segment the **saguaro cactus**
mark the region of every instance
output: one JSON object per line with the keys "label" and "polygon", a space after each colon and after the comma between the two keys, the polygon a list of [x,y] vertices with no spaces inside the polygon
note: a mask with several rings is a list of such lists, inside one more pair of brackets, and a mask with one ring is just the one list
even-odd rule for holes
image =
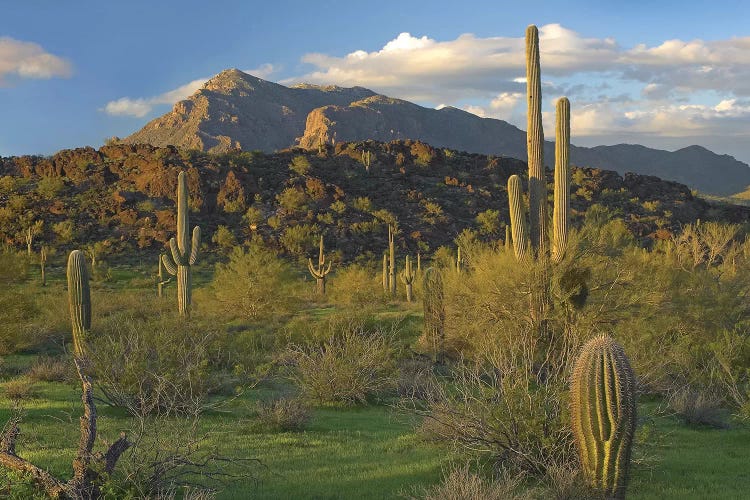
{"label": "saguaro cactus", "polygon": [[361,159],[362,163],[365,167],[366,172],[369,172],[370,167],[371,163],[371,154],[369,150],[365,151],[363,150],[361,154]]}
{"label": "saguaro cactus", "polygon": [[554,193],[553,226],[552,259],[557,262],[563,258],[567,244],[570,206],[570,167],[569,160],[570,138],[570,102],[565,96],[557,100],[556,111],[555,167],[554,174]]}
{"label": "saguaro cactus", "polygon": [[69,306],[72,325],[74,355],[79,358],[83,357],[85,353],[85,340],[91,325],[91,306],[89,282],[85,256],[80,250],[74,250],[69,255],[67,267],[67,275]]}
{"label": "saguaro cactus", "polygon": [[386,295],[389,291],[388,270],[388,257],[384,252],[383,256],[382,269],[382,281],[383,291]]}
{"label": "saguaro cactus", "polygon": [[40,250],[40,264],[41,274],[42,286],[45,287],[47,283],[46,282],[46,272],[47,252],[46,247],[42,246]]}
{"label": "saguaro cactus", "polygon": [[389,238],[389,291],[392,296],[396,296],[396,277],[395,250],[394,231],[391,225],[389,225],[388,240]]}
{"label": "saguaro cactus", "polygon": [[167,272],[177,277],[178,311],[181,316],[189,316],[191,300],[191,266],[196,263],[199,251],[201,231],[199,226],[194,227],[192,234],[192,240],[188,238],[189,219],[188,208],[188,195],[187,178],[185,172],[180,172],[178,176],[177,201],[177,238],[170,238],[171,259],[166,255],[162,256],[162,261]]}
{"label": "saguaro cactus", "polygon": [[511,175],[508,180],[508,190],[512,239],[515,255],[518,260],[522,260],[526,256],[529,239],[522,196],[521,181],[518,175]]}
{"label": "saguaro cactus", "polygon": [[401,279],[405,286],[406,290],[406,296],[407,302],[413,302],[413,285],[416,275],[412,268],[410,257],[406,255],[405,267],[401,274]]}
{"label": "saguaro cactus", "polygon": [[308,260],[308,269],[312,276],[316,279],[317,289],[317,293],[320,295],[325,295],[325,291],[326,277],[329,273],[331,269],[331,262],[326,269],[325,265],[324,246],[323,236],[321,235],[320,239],[318,264],[317,269],[313,264],[310,258]]}
{"label": "saguaro cactus", "polygon": [[461,246],[457,247],[456,268],[457,272],[460,274],[465,263],[463,256],[462,258]]}
{"label": "saguaro cactus", "polygon": [[423,290],[424,332],[427,340],[432,342],[434,361],[436,363],[442,363],[444,359],[445,342],[444,327],[445,318],[444,297],[442,277],[440,273],[437,269],[431,267],[426,270],[423,279]]}
{"label": "saguaro cactus", "polygon": [[609,337],[603,336],[592,339],[584,345],[576,362],[571,382],[571,424],[584,475],[589,484],[607,497],[624,498],[628,474],[632,443],[636,425],[636,414],[635,377],[622,347]]}
{"label": "saguaro cactus", "polygon": [[544,139],[541,107],[542,103],[538,30],[535,25],[529,25],[526,31],[526,65],[527,87],[527,145],[529,188],[529,230],[532,250],[537,254],[544,255],[547,250],[546,239],[547,235],[546,180],[543,153]]}
{"label": "saguaro cactus", "polygon": [[511,233],[511,229],[510,225],[506,225],[505,228],[505,232],[504,247],[506,251],[510,249],[511,247],[512,242]]}

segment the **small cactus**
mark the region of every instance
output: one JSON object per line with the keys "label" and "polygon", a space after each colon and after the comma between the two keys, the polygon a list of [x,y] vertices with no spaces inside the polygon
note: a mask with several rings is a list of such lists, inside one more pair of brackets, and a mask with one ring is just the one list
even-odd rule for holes
{"label": "small cactus", "polygon": [[406,255],[405,267],[401,274],[401,279],[405,286],[406,290],[406,296],[407,302],[413,302],[413,285],[416,275],[412,268],[410,257]]}
{"label": "small cactus", "polygon": [[465,263],[464,259],[462,256],[461,248],[460,245],[457,249],[457,254],[455,266],[456,266],[456,271],[460,274]]}
{"label": "small cactus", "polygon": [[423,279],[423,303],[425,336],[427,340],[432,342],[434,361],[437,365],[443,363],[444,359],[445,342],[444,325],[445,319],[444,296],[442,277],[439,271],[434,268],[428,268],[425,272]]}
{"label": "small cactus", "polygon": [[575,365],[571,382],[571,424],[584,475],[591,487],[608,497],[624,498],[629,468],[632,445],[636,424],[636,412],[635,377],[622,347],[609,337],[603,336],[592,339],[584,345]]}
{"label": "small cactus", "polygon": [[310,273],[316,280],[318,295],[325,295],[326,287],[326,277],[330,272],[332,263],[329,262],[327,269],[325,265],[326,260],[324,254],[324,246],[323,235],[320,236],[318,265],[317,268],[313,265],[312,259],[308,258],[308,268]]}
{"label": "small cactus", "polygon": [[171,259],[166,255],[162,256],[162,261],[167,272],[177,277],[178,311],[181,316],[189,316],[191,303],[191,267],[196,263],[199,251],[201,231],[199,226],[194,227],[192,234],[192,240],[188,238],[189,223],[188,204],[188,194],[187,178],[184,171],[178,174],[177,203],[177,238],[170,238]]}
{"label": "small cactus", "polygon": [[85,354],[85,345],[86,337],[91,326],[91,305],[88,273],[84,254],[79,250],[74,250],[69,255],[67,267],[67,275],[69,306],[72,325],[74,352],[75,357],[82,358]]}
{"label": "small cactus", "polygon": [[389,287],[389,291],[392,296],[396,296],[396,278],[395,249],[394,232],[393,227],[389,224],[388,240],[389,238],[389,276],[388,281]]}
{"label": "small cactus", "polygon": [[163,298],[163,287],[170,282],[171,282],[171,278],[164,279],[163,272],[164,267],[163,264],[163,259],[167,258],[164,254],[160,254],[158,261],[158,273],[157,290],[157,294],[159,298]]}
{"label": "small cactus", "polygon": [[506,225],[505,228],[505,234],[504,247],[506,251],[510,250],[512,244],[511,231],[510,225]]}
{"label": "small cactus", "polygon": [[47,254],[47,250],[45,246],[42,246],[40,250],[40,264],[41,274],[42,286],[45,287],[47,283],[46,280],[46,272]]}
{"label": "small cactus", "polygon": [[362,163],[365,167],[366,172],[370,173],[369,172],[371,163],[371,154],[369,150],[367,151],[363,150],[361,154],[361,159]]}

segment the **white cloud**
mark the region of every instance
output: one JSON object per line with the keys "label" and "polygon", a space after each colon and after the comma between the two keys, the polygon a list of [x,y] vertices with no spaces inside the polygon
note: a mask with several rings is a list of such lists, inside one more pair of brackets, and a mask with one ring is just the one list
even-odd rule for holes
{"label": "white cloud", "polygon": [[20,41],[9,37],[0,37],[0,84],[9,76],[31,79],[48,79],[56,77],[68,78],[72,75],[72,64],[65,59],[47,52],[37,43]]}
{"label": "white cloud", "polygon": [[[186,99],[202,87],[210,78],[200,78],[191,81],[176,88],[155,96],[146,98],[136,98],[124,97],[108,102],[101,110],[110,115],[115,116],[129,116],[141,118],[150,113],[156,106],[163,105],[172,105],[178,101]],[[267,78],[279,69],[270,64],[265,64],[257,68],[245,70],[243,72],[262,78]]]}

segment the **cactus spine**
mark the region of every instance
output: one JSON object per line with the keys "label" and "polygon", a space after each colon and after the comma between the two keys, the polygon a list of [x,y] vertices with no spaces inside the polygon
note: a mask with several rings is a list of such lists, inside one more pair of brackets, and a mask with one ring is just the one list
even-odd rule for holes
{"label": "cactus spine", "polygon": [[563,258],[567,244],[570,206],[570,170],[569,159],[570,137],[570,102],[565,96],[557,100],[556,109],[555,169],[554,177],[553,239],[552,246],[552,260],[558,262]]}
{"label": "cactus spine", "polygon": [[189,221],[188,206],[188,194],[187,178],[185,172],[180,172],[178,176],[177,201],[177,238],[170,238],[171,259],[166,255],[162,256],[162,261],[167,272],[177,277],[178,311],[181,316],[189,316],[191,303],[191,267],[196,263],[199,251],[201,231],[199,226],[194,227],[192,234],[192,241],[188,236]]}
{"label": "cactus spine", "polygon": [[633,438],[636,424],[635,377],[622,347],[609,337],[603,336],[592,339],[584,345],[575,365],[571,382],[571,424],[584,475],[591,486],[608,497],[624,498]]}
{"label": "cactus spine", "polygon": [[91,307],[89,281],[85,257],[82,251],[74,250],[69,255],[67,267],[67,275],[69,306],[71,318],[74,350],[75,358],[82,358],[85,353],[85,340],[91,325]]}
{"label": "cactus spine", "polygon": [[389,225],[388,240],[389,238],[389,276],[388,281],[389,287],[389,291],[392,296],[396,296],[396,282],[395,275],[396,277],[395,250],[394,231],[391,225]]}
{"label": "cactus spine", "polygon": [[511,175],[508,180],[508,190],[510,214],[512,241],[516,257],[519,261],[525,258],[529,241],[529,238],[523,204],[521,185],[521,181],[518,175]]}
{"label": "cactus spine", "polygon": [[542,105],[538,28],[534,25],[529,25],[526,31],[526,65],[527,87],[527,149],[528,161],[530,224],[529,230],[532,248],[537,255],[545,255],[547,250],[546,238],[547,236],[546,180],[543,155],[544,138],[542,124],[541,103]]}
{"label": "cactus spine", "polygon": [[434,359],[434,363],[442,363],[444,356],[444,325],[445,317],[443,284],[440,272],[434,268],[428,268],[425,272],[423,279],[423,304],[425,336],[427,340],[432,342]]}
{"label": "cactus spine", "polygon": [[329,262],[327,269],[325,265],[326,260],[324,254],[324,246],[323,235],[320,236],[318,265],[316,269],[309,257],[308,262],[308,268],[310,273],[316,280],[318,295],[325,295],[326,285],[326,277],[330,272],[332,263]]}
{"label": "cactus spine", "polygon": [[409,256],[407,254],[405,263],[405,267],[401,274],[401,279],[405,286],[406,290],[406,296],[407,302],[413,302],[413,285],[416,275],[413,271],[411,261]]}

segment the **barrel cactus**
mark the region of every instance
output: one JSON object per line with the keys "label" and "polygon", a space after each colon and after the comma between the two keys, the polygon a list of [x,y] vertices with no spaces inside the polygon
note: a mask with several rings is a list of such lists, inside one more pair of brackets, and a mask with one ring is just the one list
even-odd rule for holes
{"label": "barrel cactus", "polygon": [[165,269],[172,275],[177,277],[178,311],[181,316],[189,316],[191,301],[191,267],[196,263],[199,251],[201,231],[199,226],[194,227],[191,240],[188,236],[189,227],[187,175],[181,171],[178,176],[177,199],[177,238],[170,238],[171,259],[165,254],[162,259]]}
{"label": "barrel cactus", "polygon": [[69,255],[67,267],[67,275],[69,306],[72,325],[74,356],[81,359],[85,354],[85,341],[91,326],[91,304],[88,272],[86,265],[86,258],[81,250],[74,250]]}
{"label": "barrel cactus", "polygon": [[575,365],[571,382],[571,424],[584,475],[591,487],[608,497],[624,499],[633,439],[636,425],[636,412],[635,377],[623,348],[609,337],[602,336],[593,339],[584,345]]}

